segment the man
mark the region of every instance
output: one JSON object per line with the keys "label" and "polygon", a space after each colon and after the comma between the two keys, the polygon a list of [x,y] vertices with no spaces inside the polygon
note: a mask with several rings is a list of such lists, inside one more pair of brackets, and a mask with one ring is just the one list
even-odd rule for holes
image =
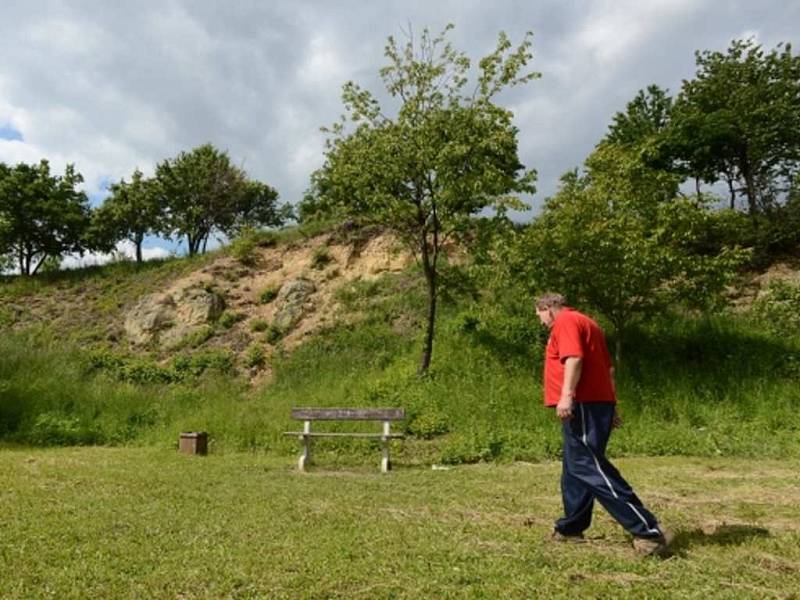
{"label": "man", "polygon": [[563,437],[563,458],[561,482],[564,516],[556,521],[553,539],[560,541],[583,541],[583,533],[590,525],[595,498],[634,538],[634,546],[640,554],[662,556],[667,553],[667,542],[655,516],[647,510],[628,484],[604,455],[612,428],[620,424],[616,409],[616,395],[613,377],[613,367],[602,329],[591,318],[567,306],[564,297],[558,294],[545,294],[536,302],[536,312],[541,321],[551,332],[545,355],[544,376],[545,406],[553,407],[562,423]]}

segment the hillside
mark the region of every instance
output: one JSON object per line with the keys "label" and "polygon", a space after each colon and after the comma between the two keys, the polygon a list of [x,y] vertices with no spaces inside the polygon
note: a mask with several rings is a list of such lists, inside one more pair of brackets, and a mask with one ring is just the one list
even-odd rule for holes
{"label": "hillside", "polygon": [[238,260],[223,250],[193,259],[185,258],[136,266],[124,263],[55,274],[30,280],[20,278],[5,280],[0,288],[0,323],[12,331],[42,331],[60,342],[78,342],[84,349],[103,348],[118,353],[152,357],[163,362],[182,351],[203,349],[229,352],[240,363],[248,349],[263,348],[266,359],[246,372],[258,382],[271,371],[269,357],[278,349],[289,352],[310,335],[337,320],[347,319],[335,292],[348,284],[373,281],[385,274],[400,273],[414,261],[392,236],[375,231],[349,235],[338,232],[330,232],[277,242],[271,238],[248,253],[247,260]]}
{"label": "hillside", "polygon": [[[541,408],[540,360],[546,334],[530,315],[530,298],[492,289],[478,275],[458,266],[447,267],[449,290],[441,299],[432,371],[425,380],[415,377],[425,303],[424,284],[411,259],[386,234],[340,231],[304,236],[293,233],[265,239],[242,254],[233,248],[200,257],[136,265],[123,263],[31,278],[6,278],[0,287],[0,443],[46,445],[101,444],[173,445],[180,430],[208,430],[214,452],[251,449],[291,456],[297,444],[280,433],[290,428],[289,407],[300,405],[404,406],[408,416],[402,427],[409,436],[397,449],[396,461],[471,462],[490,460],[535,460],[559,455],[559,433],[550,413]],[[800,341],[790,302],[751,307],[754,298],[763,297],[772,280],[791,281],[797,272],[786,264],[754,277],[733,294],[737,299],[734,308],[705,316],[671,312],[630,331],[618,383],[626,425],[615,435],[610,452],[623,455],[800,456],[797,378],[800,374]],[[369,444],[325,441],[319,450],[331,460],[349,460],[373,453]]]}

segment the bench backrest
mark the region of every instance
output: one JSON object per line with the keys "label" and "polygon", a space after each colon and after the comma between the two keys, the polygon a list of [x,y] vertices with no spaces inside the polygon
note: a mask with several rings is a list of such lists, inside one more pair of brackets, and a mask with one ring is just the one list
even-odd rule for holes
{"label": "bench backrest", "polygon": [[403,408],[291,408],[291,418],[298,420],[310,421],[315,420],[345,420],[380,421],[392,421],[403,420],[405,417],[405,412]]}

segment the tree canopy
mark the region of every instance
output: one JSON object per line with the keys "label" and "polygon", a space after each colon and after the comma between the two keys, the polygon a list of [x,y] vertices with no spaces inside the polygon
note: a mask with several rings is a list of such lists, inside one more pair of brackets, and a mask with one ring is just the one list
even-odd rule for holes
{"label": "tree canopy", "polygon": [[324,166],[313,176],[314,194],[307,198],[301,215],[321,209],[367,223],[378,223],[390,229],[408,244],[420,261],[428,289],[428,319],[419,373],[427,373],[432,355],[440,254],[444,244],[463,228],[470,216],[490,207],[503,212],[510,206],[522,206],[511,194],[534,191],[535,172],[525,170],[517,155],[517,130],[512,121],[512,113],[493,102],[503,89],[525,83],[539,75],[523,71],[531,58],[529,33],[516,49],[504,33],[499,34],[496,50],[478,62],[478,78],[472,90],[467,90],[470,59],[445,40],[451,25],[435,38],[425,29],[418,42],[411,36],[402,47],[390,36],[384,51],[389,63],[379,71],[387,92],[400,103],[394,115],[388,117],[373,94],[350,81],[344,85],[342,97],[347,114],[330,129]]}
{"label": "tree canopy", "polygon": [[204,250],[210,236],[216,232],[232,236],[244,226],[270,226],[282,224],[287,212],[276,207],[278,192],[265,184],[249,180],[245,171],[232,163],[227,153],[214,148],[211,144],[205,144],[187,152],[181,152],[176,158],[163,160],[156,168],[156,193],[165,211],[164,230],[167,234],[186,238],[189,256],[194,255]]}
{"label": "tree canopy", "polygon": [[750,215],[768,210],[776,204],[778,198],[785,195],[800,164],[800,56],[793,56],[789,43],[767,52],[752,40],[734,40],[726,53],[706,51],[696,53],[697,72],[694,78],[684,82],[680,93],[675,101],[669,143],[675,157],[684,163],[688,171],[711,183],[721,180],[728,181],[732,205],[739,193],[745,195]]}
{"label": "tree canopy", "polygon": [[126,239],[134,244],[137,264],[142,262],[142,246],[145,236],[159,233],[164,228],[164,212],[159,200],[154,180],[144,178],[142,172],[137,169],[133,174],[131,181],[127,182],[123,179],[110,186],[111,195],[93,212],[91,232],[95,245],[109,252],[119,240]]}
{"label": "tree canopy", "polygon": [[8,256],[16,263],[21,274],[33,275],[48,258],[57,258],[67,252],[81,252],[86,249],[84,235],[89,223],[90,213],[87,196],[75,188],[84,180],[72,165],[67,165],[63,175],[51,175],[49,162],[43,159],[37,166],[20,163],[13,167],[0,166],[0,254]]}
{"label": "tree canopy", "polygon": [[658,172],[644,165],[635,153],[610,144],[601,145],[587,161],[587,172],[582,177],[573,172],[564,177],[559,193],[548,200],[542,213],[518,238],[507,251],[504,262],[512,276],[526,281],[531,290],[559,290],[573,301],[596,309],[612,323],[617,335],[617,356],[619,360],[624,330],[638,319],[647,318],[676,301],[692,306],[705,306],[717,300],[747,253],[735,247],[716,248],[710,252],[704,251],[703,244],[713,226],[712,214],[703,198],[674,198],[679,176],[666,172]]}

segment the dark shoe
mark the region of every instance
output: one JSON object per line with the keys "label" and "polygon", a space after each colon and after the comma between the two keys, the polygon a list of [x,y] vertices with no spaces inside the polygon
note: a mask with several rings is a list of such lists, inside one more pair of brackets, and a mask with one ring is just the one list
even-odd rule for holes
{"label": "dark shoe", "polygon": [[669,540],[663,535],[652,538],[634,538],[633,543],[634,548],[638,554],[645,557],[650,556],[661,558],[665,558],[669,556]]}
{"label": "dark shoe", "polygon": [[549,540],[554,542],[563,543],[585,543],[586,541],[582,533],[571,535],[564,534],[560,532],[553,530],[549,536]]}

